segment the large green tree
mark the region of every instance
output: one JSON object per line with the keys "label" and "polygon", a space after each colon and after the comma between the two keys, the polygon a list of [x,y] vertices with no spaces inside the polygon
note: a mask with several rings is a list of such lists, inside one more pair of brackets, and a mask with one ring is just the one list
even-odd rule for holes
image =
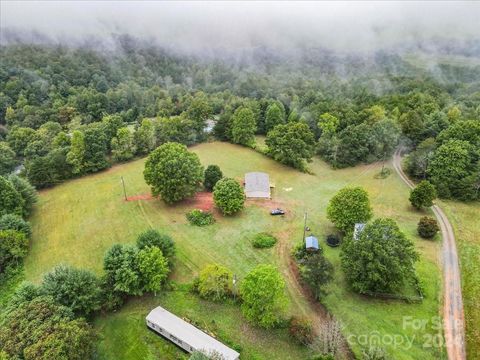
{"label": "large green tree", "polygon": [[24,201],[21,195],[15,188],[11,182],[6,178],[0,175],[0,216],[11,213],[19,215],[23,214]]}
{"label": "large green tree", "polygon": [[155,229],[148,229],[139,234],[136,241],[137,247],[141,250],[147,247],[158,247],[162,252],[162,253],[167,259],[170,265],[172,264],[175,253],[175,245],[173,239],[169,235],[162,233]]}
{"label": "large green tree", "polygon": [[28,240],[27,236],[23,233],[15,230],[0,230],[0,274],[4,272],[8,267],[17,266],[22,260],[26,256],[28,249]]}
{"label": "large green tree", "polygon": [[283,105],[279,102],[274,102],[270,104],[266,110],[265,119],[265,133],[267,133],[271,130],[278,125],[285,124],[285,110]]}
{"label": "large green tree", "polygon": [[252,146],[255,141],[256,123],[253,111],[246,107],[238,107],[233,116],[232,130],[232,138],[233,142],[239,144],[248,146]]}
{"label": "large green tree", "polygon": [[413,189],[411,190],[409,199],[411,203],[415,208],[420,209],[432,206],[433,205],[433,201],[436,197],[436,190],[434,186],[430,182],[423,180]]}
{"label": "large green tree", "polygon": [[114,291],[130,295],[142,295],[143,293],[142,281],[137,262],[138,248],[130,245],[122,245],[116,244],[109,249],[105,255],[103,267],[106,275],[106,281],[112,286]]}
{"label": "large green tree", "polygon": [[111,145],[112,155],[115,161],[125,161],[131,159],[134,155],[136,151],[134,144],[134,136],[131,132],[127,127],[123,127],[118,129],[116,134],[111,141]]}
{"label": "large green tree", "polygon": [[222,212],[225,215],[231,215],[243,209],[245,200],[244,190],[236,180],[229,178],[223,178],[216,183],[213,192],[213,196],[215,204]]}
{"label": "large green tree", "polygon": [[211,264],[202,269],[199,275],[197,289],[201,297],[215,301],[223,300],[232,294],[232,287],[233,275],[230,270],[223,266],[218,264]]}
{"label": "large green tree", "polygon": [[276,325],[280,321],[287,304],[287,299],[285,293],[285,282],[278,271],[271,265],[262,264],[256,267],[248,273],[242,282],[240,288],[243,302],[241,307],[244,315],[250,322],[265,328],[270,328]]}
{"label": "large green tree", "polygon": [[15,158],[15,153],[10,147],[7,142],[0,142],[0,176],[9,174],[9,173],[13,171],[15,167],[17,162]]}
{"label": "large green tree", "polygon": [[167,278],[170,271],[168,261],[164,256],[160,248],[153,246],[147,246],[139,251],[137,257],[137,264],[142,281],[143,291],[148,292],[153,292],[155,293],[161,289]]}
{"label": "large green tree", "polygon": [[278,125],[272,130],[268,132],[265,143],[268,147],[267,154],[276,160],[282,163],[293,167],[303,171],[306,169],[306,162],[311,160],[314,153],[314,145],[315,143],[313,135],[308,126],[304,123],[299,122],[299,123],[294,122],[283,125]]}
{"label": "large green tree", "polygon": [[336,227],[346,233],[353,231],[353,228],[356,223],[366,223],[372,216],[372,211],[367,191],[360,187],[345,187],[336,193],[331,199],[327,207],[327,218],[334,223]]}
{"label": "large green tree", "polygon": [[186,146],[176,143],[166,143],[159,147],[150,154],[145,164],[144,177],[147,184],[151,186],[152,194],[161,196],[164,201],[170,204],[174,203],[194,195],[199,185],[203,179],[203,169],[199,160],[198,155],[187,150]]}
{"label": "large green tree", "polygon": [[58,304],[50,296],[36,296],[32,300],[22,302],[6,315],[0,328],[0,347],[11,359],[40,360],[60,359],[79,360],[94,359],[95,343],[96,338],[92,328],[82,319],[74,319],[71,311],[67,308]]}
{"label": "large green tree", "polygon": [[448,140],[437,149],[433,155],[428,165],[427,172],[428,179],[436,187],[439,197],[446,198],[458,198],[464,200],[470,200],[478,198],[479,194],[476,188],[476,180],[473,174],[478,171],[478,162],[479,156],[478,152],[473,145],[466,141],[462,140]]}
{"label": "large green tree", "polygon": [[100,308],[100,284],[95,274],[89,271],[64,265],[57,266],[44,276],[42,285],[42,289],[45,294],[52,296],[56,302],[69,308],[78,316],[87,316]]}
{"label": "large green tree", "polygon": [[20,195],[22,198],[22,211],[24,217],[28,217],[37,201],[38,201],[38,197],[36,189],[25,179],[16,175],[12,174],[7,178]]}
{"label": "large green tree", "polygon": [[415,275],[414,263],[418,260],[418,255],[414,249],[414,245],[400,230],[394,220],[387,218],[383,219],[377,219],[365,226],[355,240],[352,236],[346,239],[341,249],[341,262],[347,280],[354,291],[361,293],[375,292],[390,293],[399,290],[405,282],[413,279]]}

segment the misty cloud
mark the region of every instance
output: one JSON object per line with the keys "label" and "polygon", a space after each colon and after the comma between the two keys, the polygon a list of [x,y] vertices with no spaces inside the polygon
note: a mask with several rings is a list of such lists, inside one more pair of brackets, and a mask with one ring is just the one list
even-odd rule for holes
{"label": "misty cloud", "polygon": [[325,47],[337,50],[357,51],[397,47],[441,37],[461,41],[480,39],[480,2],[258,2],[179,2],[87,1],[1,1],[1,25],[3,42],[7,31],[34,32],[43,34],[53,41],[81,41],[88,38],[108,43],[112,34],[128,34],[164,46],[190,51],[200,51],[225,49],[235,51],[260,46],[288,49],[299,47]]}

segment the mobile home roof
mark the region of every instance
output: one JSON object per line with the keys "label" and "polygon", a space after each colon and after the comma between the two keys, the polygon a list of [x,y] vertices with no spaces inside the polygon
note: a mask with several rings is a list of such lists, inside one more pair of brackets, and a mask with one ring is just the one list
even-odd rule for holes
{"label": "mobile home roof", "polygon": [[150,312],[146,318],[146,320],[158,326],[164,330],[197,350],[204,350],[208,355],[211,351],[215,351],[223,356],[225,360],[235,360],[239,358],[239,353],[228,347],[199,329],[161,307],[157,307]]}

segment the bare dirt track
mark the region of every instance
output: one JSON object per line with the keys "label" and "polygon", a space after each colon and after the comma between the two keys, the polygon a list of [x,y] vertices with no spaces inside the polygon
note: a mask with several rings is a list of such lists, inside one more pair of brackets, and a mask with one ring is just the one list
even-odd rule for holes
{"label": "bare dirt track", "polygon": [[[445,342],[447,352],[449,360],[462,360],[466,359],[463,304],[461,288],[461,281],[458,257],[453,229],[448,219],[440,207],[433,205],[432,209],[440,225],[443,242],[442,249],[443,275],[443,288],[444,292],[443,307],[443,319]],[[397,149],[394,155],[393,161],[393,165],[400,178],[411,188],[415,187],[413,183],[405,174],[401,166],[401,149]]]}

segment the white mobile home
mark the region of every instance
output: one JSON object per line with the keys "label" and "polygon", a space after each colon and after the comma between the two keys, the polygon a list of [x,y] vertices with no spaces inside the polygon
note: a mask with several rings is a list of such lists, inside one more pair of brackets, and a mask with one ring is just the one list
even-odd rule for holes
{"label": "white mobile home", "polygon": [[157,307],[150,312],[146,318],[146,323],[148,327],[185,350],[190,353],[197,351],[201,351],[207,354],[215,353],[219,354],[226,360],[239,360],[239,353],[228,347],[199,329],[161,307]]}

